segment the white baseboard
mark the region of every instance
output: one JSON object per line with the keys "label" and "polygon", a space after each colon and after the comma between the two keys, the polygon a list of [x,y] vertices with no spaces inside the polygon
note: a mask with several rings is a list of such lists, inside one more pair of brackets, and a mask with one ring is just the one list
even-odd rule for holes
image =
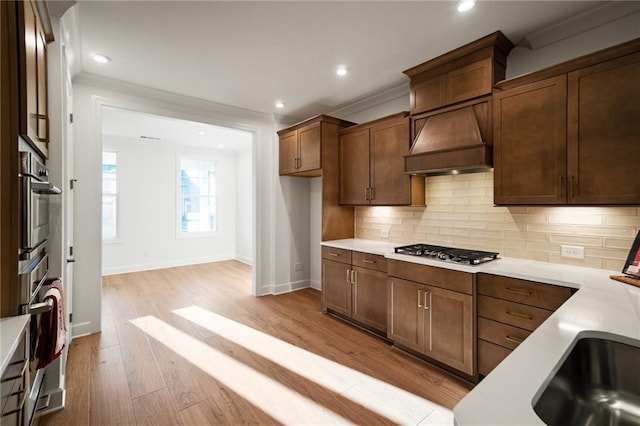
{"label": "white baseboard", "polygon": [[79,323],[72,323],[71,332],[73,338],[81,337],[87,335],[99,332],[100,330],[90,321]]}
{"label": "white baseboard", "polygon": [[253,262],[251,258],[239,255],[236,254],[235,260],[236,260],[242,263],[246,264],[250,266],[253,266]]}
{"label": "white baseboard", "polygon": [[310,287],[316,290],[321,291],[321,282],[316,280],[310,280]]}
{"label": "white baseboard", "polygon": [[276,295],[283,294],[302,289],[309,288],[309,280],[301,280],[293,282],[277,284],[276,286],[271,286],[271,290],[272,290],[270,294]]}
{"label": "white baseboard", "polygon": [[103,276],[126,273],[143,271],[183,266],[206,263],[229,260],[235,260],[236,256],[211,256],[209,257],[187,259],[183,259],[143,264],[118,266],[115,267],[103,268],[102,274]]}

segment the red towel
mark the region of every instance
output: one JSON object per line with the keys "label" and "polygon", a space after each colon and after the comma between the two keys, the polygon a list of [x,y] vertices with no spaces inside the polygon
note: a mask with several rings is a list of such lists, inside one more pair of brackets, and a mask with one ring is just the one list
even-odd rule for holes
{"label": "red towel", "polygon": [[38,368],[43,368],[55,360],[61,353],[66,341],[66,331],[64,302],[62,285],[61,280],[57,279],[52,282],[44,297],[44,302],[52,301],[52,310],[42,314],[39,341],[37,350],[39,359]]}

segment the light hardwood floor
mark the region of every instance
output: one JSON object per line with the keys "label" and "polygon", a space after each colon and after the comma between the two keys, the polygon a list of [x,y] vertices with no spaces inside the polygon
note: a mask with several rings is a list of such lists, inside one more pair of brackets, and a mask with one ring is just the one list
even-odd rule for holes
{"label": "light hardwood floor", "polygon": [[40,425],[193,425],[249,423],[260,424],[326,424],[331,423],[380,424],[452,424],[451,408],[469,391],[469,385],[441,371],[391,348],[387,343],[320,312],[320,293],[310,288],[283,295],[254,298],[250,294],[251,268],[238,262],[226,261],[206,264],[110,276],[103,279],[102,333],[72,340],[67,367],[67,400],[65,409],[41,418]]}

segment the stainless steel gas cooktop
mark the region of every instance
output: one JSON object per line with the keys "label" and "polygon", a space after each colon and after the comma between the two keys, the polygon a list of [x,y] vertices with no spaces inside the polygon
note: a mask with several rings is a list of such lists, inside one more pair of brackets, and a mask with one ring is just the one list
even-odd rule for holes
{"label": "stainless steel gas cooktop", "polygon": [[395,248],[395,253],[409,255],[425,257],[448,262],[469,265],[476,265],[497,259],[499,253],[495,252],[488,252],[475,250],[471,250],[424,244],[414,244]]}

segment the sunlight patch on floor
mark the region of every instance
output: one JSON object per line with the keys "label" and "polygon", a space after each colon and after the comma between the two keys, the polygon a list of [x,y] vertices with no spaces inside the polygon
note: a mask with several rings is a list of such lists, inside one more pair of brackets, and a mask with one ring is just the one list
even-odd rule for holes
{"label": "sunlight patch on floor", "polygon": [[146,316],[130,320],[132,324],[191,363],[217,380],[273,418],[285,424],[350,424],[350,422],[332,411],[314,402],[215,349],[157,318],[152,316]]}
{"label": "sunlight patch on floor", "polygon": [[442,424],[453,425],[453,415],[451,411],[428,400],[355,370],[305,350],[242,324],[197,306],[172,310],[176,314],[289,370],[349,399],[378,414],[398,424],[427,424],[431,425]]}

